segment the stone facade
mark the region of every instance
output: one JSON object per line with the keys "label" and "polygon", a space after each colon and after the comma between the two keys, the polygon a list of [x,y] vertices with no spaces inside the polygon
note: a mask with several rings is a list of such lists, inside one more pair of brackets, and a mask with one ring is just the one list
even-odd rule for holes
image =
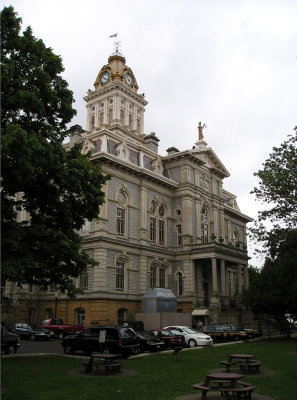
{"label": "stone facade", "polygon": [[77,141],[83,142],[83,151],[92,151],[92,160],[100,164],[103,173],[113,176],[104,188],[105,202],[97,219],[91,222],[87,221],[81,231],[84,248],[99,264],[77,280],[77,285],[85,291],[73,301],[58,293],[54,287],[46,294],[41,294],[37,288],[25,288],[18,290],[12,286],[6,288],[6,294],[19,304],[17,319],[40,321],[55,313],[67,323],[73,323],[85,320],[86,325],[114,323],[124,320],[134,320],[137,313],[141,312],[142,296],[150,287],[161,287],[170,288],[176,296],[178,312],[189,312],[193,314],[193,324],[197,318],[212,321],[239,320],[242,314],[237,300],[244,287],[248,287],[246,232],[246,225],[251,219],[240,211],[236,202],[236,196],[223,189],[223,179],[230,175],[211,148],[205,143],[200,123],[198,140],[192,149],[180,151],[173,147],[168,149],[166,157],[158,154],[158,139],[154,133],[144,135],[144,111],[147,103],[143,94],[138,94],[138,86],[132,70],[126,66],[124,57],[117,53],[109,58],[108,62],[100,71],[95,83],[95,90],[89,91],[85,99],[87,106],[87,120],[85,132],[78,124],[70,129],[70,141],[65,147],[70,148]]}

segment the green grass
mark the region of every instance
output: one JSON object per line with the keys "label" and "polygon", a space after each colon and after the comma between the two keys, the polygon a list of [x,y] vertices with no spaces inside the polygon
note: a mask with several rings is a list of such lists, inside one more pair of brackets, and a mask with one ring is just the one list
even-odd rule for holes
{"label": "green grass", "polygon": [[[193,384],[204,380],[206,374],[212,369],[221,368],[219,361],[227,358],[230,353],[249,353],[254,354],[256,360],[262,360],[262,369],[275,371],[275,375],[265,376],[249,376],[245,380],[255,385],[255,393],[265,395],[278,400],[297,400],[297,339],[278,339],[273,340],[251,342],[197,349],[181,352],[176,359],[171,351],[123,361],[123,368],[137,371],[137,375],[121,377],[81,377],[69,374],[69,371],[82,368],[80,358],[57,356],[46,356],[6,357],[2,359],[2,400],[122,400],[173,400],[178,396],[194,392],[191,388]],[[201,393],[197,391],[197,399],[201,398]]]}

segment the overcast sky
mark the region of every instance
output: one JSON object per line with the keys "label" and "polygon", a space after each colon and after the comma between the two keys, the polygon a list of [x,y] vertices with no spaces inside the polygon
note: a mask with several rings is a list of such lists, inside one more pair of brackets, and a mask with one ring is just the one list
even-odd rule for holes
{"label": "overcast sky", "polygon": [[[145,133],[155,132],[159,139],[159,154],[166,155],[166,148],[173,146],[181,150],[191,149],[198,138],[197,122],[206,123],[207,127],[204,131],[205,140],[218,156],[231,175],[224,182],[224,188],[237,195],[237,201],[242,212],[256,219],[260,207],[250,192],[257,183],[253,174],[269,156],[273,146],[279,146],[297,124],[297,0],[128,0],[123,1],[89,0],[80,1],[66,0],[21,0],[9,1],[3,0],[2,6],[12,5],[23,20],[23,29],[31,24],[35,37],[40,38],[57,54],[62,57],[65,70],[64,76],[74,94],[77,115],[69,126],[76,124],[86,127],[86,110],[83,98],[89,88],[94,89],[93,85],[99,71],[113,51],[113,40],[108,37],[117,32],[126,64],[133,70],[139,86],[139,93],[144,93],[148,104],[145,115]],[[253,257],[251,263],[256,266],[257,262]]]}

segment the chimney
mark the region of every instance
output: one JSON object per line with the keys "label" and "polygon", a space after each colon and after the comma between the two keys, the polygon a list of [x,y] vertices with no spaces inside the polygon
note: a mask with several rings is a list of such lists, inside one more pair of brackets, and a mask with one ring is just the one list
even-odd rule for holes
{"label": "chimney", "polygon": [[71,127],[70,127],[69,131],[70,141],[70,148],[74,146],[75,143],[79,142],[81,138],[84,131],[80,125],[75,125]]}
{"label": "chimney", "polygon": [[158,153],[158,144],[159,140],[156,136],[154,132],[153,132],[148,135],[144,137],[144,139],[145,147],[146,147],[151,150],[155,152],[156,153]]}

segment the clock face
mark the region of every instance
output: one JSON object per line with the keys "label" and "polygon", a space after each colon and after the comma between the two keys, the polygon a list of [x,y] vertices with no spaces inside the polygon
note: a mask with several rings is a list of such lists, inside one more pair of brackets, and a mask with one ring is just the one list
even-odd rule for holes
{"label": "clock face", "polygon": [[103,86],[109,82],[110,78],[110,73],[106,71],[101,75],[100,80],[102,86],[103,84]]}
{"label": "clock face", "polygon": [[133,86],[133,81],[132,76],[128,73],[127,72],[124,76],[124,80],[127,85],[132,88]]}

